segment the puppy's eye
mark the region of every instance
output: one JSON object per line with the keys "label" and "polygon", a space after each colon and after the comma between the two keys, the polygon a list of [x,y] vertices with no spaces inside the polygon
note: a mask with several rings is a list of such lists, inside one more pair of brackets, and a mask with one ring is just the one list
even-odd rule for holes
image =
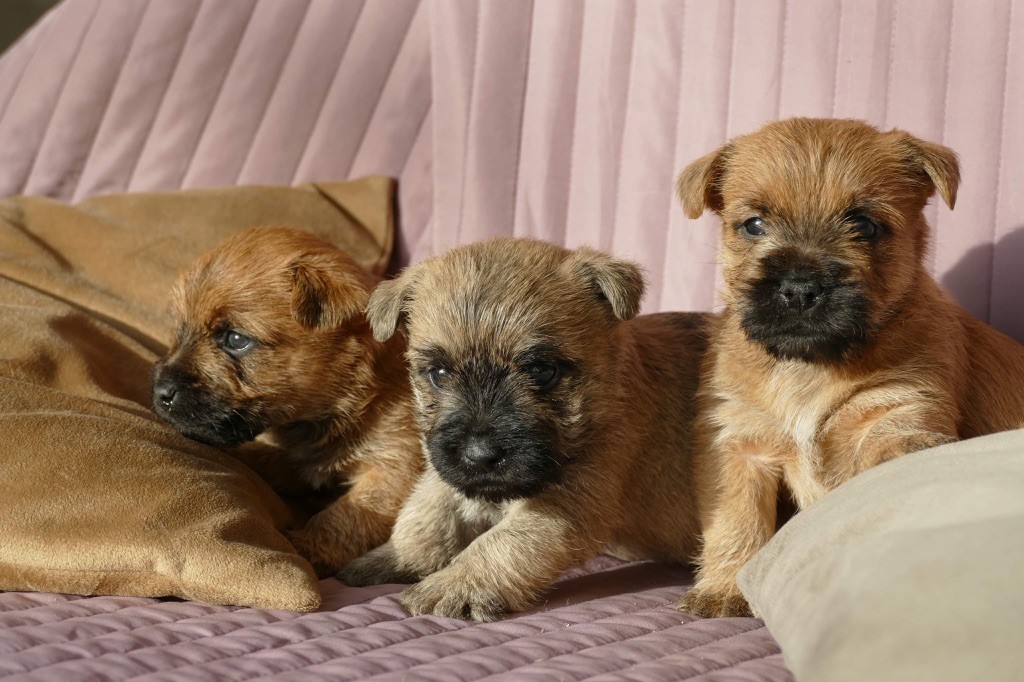
{"label": "puppy's eye", "polygon": [[850,222],[856,239],[860,240],[869,241],[876,239],[882,231],[879,224],[867,216],[854,216]]}
{"label": "puppy's eye", "polygon": [[256,344],[255,340],[235,330],[229,330],[224,335],[220,344],[223,350],[236,357],[243,355],[253,349]]}
{"label": "puppy's eye", "polygon": [[758,216],[754,216],[744,221],[740,226],[740,230],[744,237],[748,239],[755,239],[766,234],[766,228],[764,220]]}
{"label": "puppy's eye", "polygon": [[451,377],[451,372],[443,367],[433,367],[427,371],[428,378],[433,387],[437,389],[443,389]]}
{"label": "puppy's eye", "polygon": [[536,362],[526,366],[526,372],[539,388],[550,388],[557,382],[561,375],[561,370],[557,364],[545,362]]}

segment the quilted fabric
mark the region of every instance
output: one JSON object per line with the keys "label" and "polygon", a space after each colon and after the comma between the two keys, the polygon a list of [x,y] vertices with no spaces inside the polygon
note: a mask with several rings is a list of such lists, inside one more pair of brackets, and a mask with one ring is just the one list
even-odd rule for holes
{"label": "quilted fabric", "polygon": [[0,677],[41,679],[246,680],[270,676],[283,680],[476,680],[480,678],[518,680],[791,680],[777,646],[760,621],[749,619],[698,620],[674,610],[688,576],[658,565],[621,566],[608,558],[595,564],[596,573],[571,577],[556,587],[543,607],[500,623],[479,624],[434,617],[409,618],[392,594],[398,586],[358,589],[346,588],[335,580],[322,581],[324,610],[310,615],[136,598],[86,598],[24,593],[5,595],[0,602]]}

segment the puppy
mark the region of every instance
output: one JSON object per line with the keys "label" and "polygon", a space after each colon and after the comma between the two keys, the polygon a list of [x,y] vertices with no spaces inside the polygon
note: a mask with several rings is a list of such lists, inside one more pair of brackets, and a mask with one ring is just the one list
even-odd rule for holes
{"label": "puppy", "polygon": [[690,492],[690,451],[704,316],[692,314],[637,315],[644,285],[637,267],[586,247],[573,251],[534,240],[498,239],[458,248],[405,270],[398,279],[382,283],[372,296],[367,313],[377,339],[390,339],[400,324],[407,335],[410,372],[428,467],[399,517],[390,541],[346,567],[339,576],[350,585],[423,581],[403,593],[402,603],[412,612],[487,621],[531,605],[554,578],[605,549],[621,557],[688,561],[696,547],[697,519]]}
{"label": "puppy", "polygon": [[153,375],[154,411],[187,436],[211,444],[232,446],[259,439],[236,452],[282,494],[300,494],[339,488],[347,491],[289,538],[323,576],[387,540],[397,514],[422,469],[423,457],[415,425],[401,338],[382,344],[373,339],[363,312],[374,280],[336,247],[303,231],[280,228],[255,228],[235,234],[201,257],[174,285],[171,306],[178,333],[166,357],[155,364]]}
{"label": "puppy", "polygon": [[702,616],[742,615],[749,610],[734,581],[738,570],[775,532],[776,498],[782,483],[801,509],[861,471],[880,463],[931,446],[1024,425],[1024,347],[961,310],[926,272],[923,261],[930,234],[921,210],[935,189],[952,209],[959,181],[958,159],[952,150],[897,130],[882,132],[859,121],[793,119],[770,124],[694,162],[682,172],[677,185],[685,212],[693,219],[709,208],[723,218],[724,312],[714,327],[702,379],[696,488],[702,521],[703,545],[696,587],[686,595],[680,608]]}

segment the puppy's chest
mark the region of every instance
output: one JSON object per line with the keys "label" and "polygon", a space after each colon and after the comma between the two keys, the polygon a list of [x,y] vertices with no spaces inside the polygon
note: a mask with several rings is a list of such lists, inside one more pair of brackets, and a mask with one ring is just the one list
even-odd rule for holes
{"label": "puppy's chest", "polygon": [[797,450],[809,456],[817,453],[820,426],[831,410],[830,401],[824,399],[806,384],[788,385],[793,382],[783,381],[776,382],[782,386],[772,386],[776,391],[771,402],[771,415],[774,419],[775,426],[792,440]]}
{"label": "puppy's chest", "polygon": [[797,363],[787,363],[755,380],[734,384],[735,390],[724,393],[720,421],[731,438],[756,444],[763,457],[780,472],[801,505],[819,497],[823,492],[821,468],[827,454],[822,451],[821,435],[823,426],[848,394],[848,387],[832,379],[818,368]]}
{"label": "puppy's chest", "polygon": [[315,488],[329,488],[344,484],[365,454],[359,444],[354,445],[344,440],[325,437],[321,434],[287,432],[271,440],[276,446],[282,448],[296,478]]}
{"label": "puppy's chest", "polygon": [[511,510],[518,501],[497,503],[471,499],[460,495],[458,508],[463,527],[470,541],[499,523]]}

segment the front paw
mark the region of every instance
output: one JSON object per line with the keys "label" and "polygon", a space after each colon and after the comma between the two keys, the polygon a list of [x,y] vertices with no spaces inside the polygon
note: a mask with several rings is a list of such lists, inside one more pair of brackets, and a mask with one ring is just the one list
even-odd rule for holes
{"label": "front paw", "polygon": [[956,437],[934,432],[925,432],[907,437],[903,445],[904,453],[907,454],[920,451],[926,449],[952,443],[957,441]]}
{"label": "front paw", "polygon": [[349,586],[356,587],[393,583],[413,583],[419,578],[407,571],[401,569],[393,545],[389,542],[350,562],[338,572],[337,578]]}
{"label": "front paw", "polygon": [[448,568],[429,576],[421,582],[405,591],[400,598],[401,603],[407,608],[412,615],[431,615],[485,622],[497,621],[510,610],[500,594],[480,586],[460,571],[452,568]]}
{"label": "front paw", "polygon": [[285,531],[286,536],[293,546],[298,554],[307,560],[313,566],[318,578],[330,577],[337,569],[340,563],[336,555],[332,550],[331,538],[324,537],[308,530]]}
{"label": "front paw", "polygon": [[721,592],[706,588],[693,587],[683,598],[678,608],[682,611],[704,618],[748,617],[752,616],[752,612],[745,598],[740,593],[726,592]]}

